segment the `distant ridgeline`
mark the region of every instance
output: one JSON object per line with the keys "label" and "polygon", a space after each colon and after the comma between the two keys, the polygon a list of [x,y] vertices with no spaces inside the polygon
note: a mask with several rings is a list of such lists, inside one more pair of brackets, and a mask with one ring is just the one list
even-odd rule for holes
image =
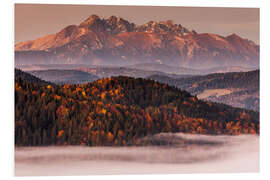
{"label": "distant ridgeline", "polygon": [[15,82],[19,84],[26,83],[36,83],[40,85],[47,85],[52,84],[52,83],[42,80],[30,74],[26,73],[25,72],[20,70],[21,69],[15,69]]}
{"label": "distant ridgeline", "polygon": [[191,94],[198,95],[202,94],[208,90],[225,90],[230,92],[221,96],[215,95],[204,98],[205,100],[215,102],[224,103],[232,106],[237,107],[259,111],[259,85],[260,81],[259,78],[260,70],[253,70],[255,71],[241,72],[219,73],[215,73],[202,76],[196,76],[184,78],[173,78],[165,76],[156,75],[150,76],[147,78],[157,81],[161,83],[165,83],[171,86],[175,86],[181,89],[184,89],[191,93]]}
{"label": "distant ridgeline", "polygon": [[252,68],[259,66],[259,54],[260,46],[249,40],[234,34],[227,36],[223,36],[211,33],[198,33],[194,30],[189,30],[180,24],[175,24],[172,20],[164,21],[153,21],[149,19],[143,25],[137,25],[120,17],[112,16],[108,18],[101,18],[96,15],[92,15],[77,25],[70,25],[51,34],[36,39],[15,44],[15,65],[43,64],[78,64],[101,65],[113,65],[117,64],[122,66],[146,63],[154,63],[163,64],[175,67],[182,67],[199,69],[212,68],[223,66],[238,66]]}
{"label": "distant ridgeline", "polygon": [[91,83],[78,85],[56,85],[47,83],[19,70],[15,70],[15,145],[20,146],[59,145],[87,145],[91,146],[102,145],[129,145],[139,143],[140,138],[150,135],[163,132],[177,132],[203,134],[214,134],[212,135],[225,134],[233,135],[242,134],[259,134],[259,114],[253,111],[237,108],[222,104],[202,101],[191,95],[185,91],[181,91],[177,88],[153,81],[140,78],[133,78],[121,76],[97,80]]}

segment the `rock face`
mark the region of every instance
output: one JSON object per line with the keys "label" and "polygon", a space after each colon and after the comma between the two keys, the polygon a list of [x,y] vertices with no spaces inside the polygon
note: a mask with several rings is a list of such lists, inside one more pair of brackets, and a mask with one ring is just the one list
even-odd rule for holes
{"label": "rock face", "polygon": [[225,37],[214,34],[204,33],[200,34],[195,31],[190,31],[179,24],[175,24],[170,20],[163,22],[155,22],[151,21],[143,25],[139,26],[129,22],[119,17],[112,16],[107,19],[102,19],[96,15],[92,15],[84,21],[78,25],[70,25],[55,34],[48,35],[35,40],[22,42],[15,45],[15,64],[47,64],[70,63],[74,64],[79,63],[98,65],[125,65],[139,63],[157,63],[177,66],[197,68],[204,68],[224,66],[232,66],[255,67],[259,67],[259,46],[252,42],[240,37],[235,34]]}

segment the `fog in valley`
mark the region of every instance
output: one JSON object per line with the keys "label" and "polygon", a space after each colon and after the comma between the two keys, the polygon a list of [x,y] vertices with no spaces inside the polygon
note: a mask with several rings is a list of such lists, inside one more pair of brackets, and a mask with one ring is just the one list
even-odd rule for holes
{"label": "fog in valley", "polygon": [[93,147],[71,146],[29,147],[15,147],[15,176],[36,176],[63,175],[94,175],[117,174],[157,174],[162,173],[166,174],[171,173],[208,173],[255,172],[259,172],[259,136],[255,135],[223,136],[194,135],[178,133],[164,133],[146,137],[142,139],[143,145],[124,147]]}

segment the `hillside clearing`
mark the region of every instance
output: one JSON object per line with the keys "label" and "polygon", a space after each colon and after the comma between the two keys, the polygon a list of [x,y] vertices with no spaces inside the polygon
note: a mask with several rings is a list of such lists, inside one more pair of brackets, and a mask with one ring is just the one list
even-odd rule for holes
{"label": "hillside clearing", "polygon": [[215,97],[223,96],[229,94],[233,93],[232,92],[231,90],[225,89],[209,89],[205,90],[201,93],[196,96],[200,99],[204,99],[207,98],[211,96],[217,96]]}

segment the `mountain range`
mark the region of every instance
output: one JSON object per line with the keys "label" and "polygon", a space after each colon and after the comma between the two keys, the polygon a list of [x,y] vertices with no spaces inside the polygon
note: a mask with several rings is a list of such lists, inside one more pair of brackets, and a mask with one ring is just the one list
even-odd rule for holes
{"label": "mountain range", "polygon": [[23,66],[22,70],[27,70],[28,73],[33,75],[43,80],[58,84],[82,84],[94,81],[98,79],[119,76],[124,76],[137,78],[141,77],[142,78],[146,78],[153,75],[157,75],[169,77],[174,78],[180,78],[189,77],[192,75],[166,73],[159,71],[150,71],[132,68],[125,67],[93,66],[63,66],[61,65],[57,66],[53,65],[53,66],[44,65],[44,66],[37,65],[31,66]]}
{"label": "mountain range", "polygon": [[[31,72],[29,71],[51,70],[78,70],[82,69],[86,70],[95,69],[97,70],[97,74],[100,70],[106,70],[113,69],[117,70],[118,69],[127,69],[126,73],[129,70],[133,71],[137,71],[139,73],[142,72],[141,76],[137,73],[136,77],[147,77],[142,74],[147,74],[146,72],[153,74],[153,72],[158,72],[155,74],[165,73],[169,76],[180,75],[178,76],[190,75],[188,76],[199,75],[205,75],[215,73],[239,72],[245,72],[257,69],[255,67],[251,68],[236,66],[227,66],[211,68],[201,69],[187,68],[174,66],[170,66],[165,64],[153,63],[141,63],[137,64],[123,66],[119,65],[101,65],[79,64],[32,64],[16,65],[16,68],[21,69],[21,70]],[[121,74],[123,75],[130,76],[130,72],[129,74]],[[102,75],[101,75],[100,77],[106,77]],[[118,74],[119,76],[120,74],[121,70]]]}
{"label": "mountain range", "polygon": [[78,25],[72,25],[68,26],[56,33],[45,36],[37,39],[15,44],[15,65],[34,64],[76,64],[107,65],[131,65],[141,63],[155,63],[164,64],[176,67],[197,68],[213,68],[223,66],[238,66],[250,68],[259,66],[259,46],[251,41],[234,34],[225,37],[216,34],[206,33],[197,33],[195,30],[191,31],[179,24],[174,24],[172,20],[157,22],[151,21],[142,25],[137,25],[119,17],[113,16],[103,19],[96,15],[92,15]]}
{"label": "mountain range", "polygon": [[238,72],[245,72],[253,70],[255,70],[254,68],[250,68],[237,66],[228,66],[209,68],[201,69],[187,68],[174,66],[170,66],[165,64],[151,63],[139,63],[141,64],[137,64],[126,66],[126,67],[140,70],[149,71],[158,71],[163,72],[169,74],[188,75],[204,75],[216,73]]}

